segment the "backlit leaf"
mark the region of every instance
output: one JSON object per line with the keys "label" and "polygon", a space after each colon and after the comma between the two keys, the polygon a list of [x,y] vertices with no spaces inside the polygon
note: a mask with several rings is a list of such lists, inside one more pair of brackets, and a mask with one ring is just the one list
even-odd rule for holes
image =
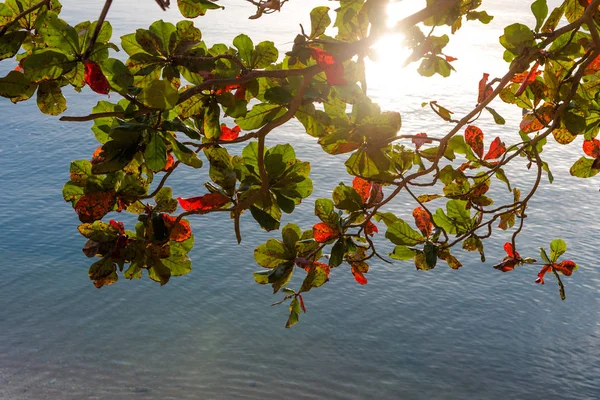
{"label": "backlit leaf", "polygon": [[219,193],[210,193],[205,195],[191,198],[183,198],[179,197],[177,199],[182,208],[188,211],[196,212],[201,211],[208,211],[219,208],[228,203],[232,200],[228,197]]}
{"label": "backlit leaf", "polygon": [[480,159],[483,155],[483,146],[484,148],[483,139],[484,135],[481,129],[473,125],[469,125],[466,129],[464,135],[465,141],[473,150],[478,156]]}

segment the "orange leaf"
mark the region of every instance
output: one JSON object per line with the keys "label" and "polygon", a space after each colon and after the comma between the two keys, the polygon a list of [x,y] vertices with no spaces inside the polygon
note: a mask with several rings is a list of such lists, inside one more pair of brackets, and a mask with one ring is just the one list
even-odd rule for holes
{"label": "orange leaf", "polygon": [[167,153],[167,160],[165,166],[162,171],[168,172],[173,166],[175,162],[174,159],[173,155],[171,153]]}
{"label": "orange leaf", "polygon": [[489,73],[484,73],[482,78],[479,82],[478,89],[478,103],[480,103],[488,97],[493,91],[492,87],[488,88],[487,87],[487,82],[489,77]]}
{"label": "orange leaf", "polygon": [[186,199],[179,197],[177,199],[182,208],[188,211],[196,212],[199,211],[208,211],[219,208],[231,201],[232,200],[228,197],[219,193],[210,193],[205,195]]}
{"label": "orange leaf", "polygon": [[577,266],[573,261],[569,260],[565,260],[553,266],[558,271],[567,276],[570,276]]}
{"label": "orange leaf", "polygon": [[316,241],[320,243],[323,243],[328,241],[339,236],[339,232],[337,230],[323,222],[320,222],[313,226],[313,236]]}
{"label": "orange leaf", "polygon": [[108,94],[110,90],[110,85],[107,80],[102,71],[98,63],[93,61],[87,60],[84,63],[85,70],[84,74],[84,78],[85,82],[89,85],[91,89],[97,93],[102,94]]}
{"label": "orange leaf", "polygon": [[365,204],[368,202],[371,193],[372,183],[363,179],[359,177],[354,177],[352,186],[357,193],[358,193]]}
{"label": "orange leaf", "polygon": [[511,242],[506,242],[504,246],[504,249],[509,257],[513,258],[518,259],[520,260],[521,258],[518,252],[514,251],[514,249]]}
{"label": "orange leaf", "polygon": [[428,144],[432,143],[432,140],[431,139],[427,139],[427,133],[418,133],[414,136],[418,136],[423,138],[414,138],[412,139],[412,143],[416,145],[415,146],[417,150],[424,144]]}
{"label": "orange leaf", "polygon": [[360,284],[363,285],[368,283],[368,281],[366,277],[365,277],[363,273],[353,266],[352,265],[351,271],[353,275],[355,280]]}
{"label": "orange leaf", "polygon": [[535,282],[538,283],[544,284],[544,278],[545,274],[549,271],[552,266],[550,265],[544,265],[538,274],[538,277]]}
{"label": "orange leaf", "polygon": [[170,230],[170,240],[181,242],[185,241],[191,237],[191,228],[189,222],[184,220],[180,220],[176,226],[175,223],[177,217],[171,216],[167,214],[161,214],[166,227]]}
{"label": "orange leaf", "polygon": [[506,151],[506,149],[505,144],[501,141],[499,137],[497,137],[491,144],[489,149],[484,158],[484,160],[497,159],[501,157]]}
{"label": "orange leaf", "polygon": [[585,154],[589,156],[594,158],[598,158],[600,155],[600,140],[596,139],[591,139],[593,140],[584,140],[583,145],[583,150]]}
{"label": "orange leaf", "polygon": [[84,195],[80,198],[75,205],[75,210],[78,215],[81,222],[90,223],[101,219],[109,212],[113,209],[116,201],[115,192],[95,192]]}
{"label": "orange leaf", "polygon": [[373,233],[378,233],[378,229],[376,225],[372,222],[369,220],[365,226],[365,233],[368,235],[372,236],[375,234]]}
{"label": "orange leaf", "polygon": [[537,70],[539,66],[539,62],[536,62],[532,68],[527,74],[521,84],[521,85],[515,94],[516,97],[521,96],[519,95],[523,94],[527,87],[528,86],[534,82],[537,76],[541,74],[541,72]]}
{"label": "orange leaf", "polygon": [[600,70],[600,56],[597,56],[585,69],[584,73],[587,75],[594,74]]}
{"label": "orange leaf", "polygon": [[236,125],[235,127],[231,128],[227,127],[224,123],[222,126],[221,124],[221,133],[220,140],[227,141],[229,141],[237,139],[239,135],[240,131],[240,127]]}
{"label": "orange leaf", "polygon": [[447,62],[452,62],[458,60],[457,58],[450,56],[445,55],[445,58]]}
{"label": "orange leaf", "polygon": [[536,111],[536,114],[526,114],[520,124],[520,128],[523,132],[528,133],[538,131],[544,128],[553,118],[553,106],[550,104],[545,104]]}
{"label": "orange leaf", "polygon": [[331,85],[344,85],[348,83],[344,78],[344,68],[342,63],[338,61],[330,54],[322,49],[316,48],[311,47],[311,54],[317,63],[318,66],[323,69],[326,75],[328,83]]}
{"label": "orange leaf", "polygon": [[473,150],[478,156],[480,159],[483,155],[483,139],[484,135],[481,129],[473,125],[469,125],[466,129],[464,135],[465,141]]}
{"label": "orange leaf", "polygon": [[428,237],[431,235],[433,228],[433,223],[432,225],[430,214],[426,210],[421,207],[418,207],[413,210],[413,216],[415,220],[416,225],[421,232],[422,232],[424,236]]}

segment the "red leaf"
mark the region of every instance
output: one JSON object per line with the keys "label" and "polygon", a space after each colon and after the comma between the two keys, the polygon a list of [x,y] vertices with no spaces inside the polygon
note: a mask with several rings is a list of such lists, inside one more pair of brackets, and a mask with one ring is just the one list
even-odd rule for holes
{"label": "red leaf", "polygon": [[432,140],[431,139],[427,139],[427,133],[417,133],[415,136],[423,137],[423,139],[419,138],[412,138],[412,143],[416,145],[415,146],[417,150],[424,144],[428,144],[432,143]]}
{"label": "red leaf", "polygon": [[539,62],[536,62],[532,68],[528,73],[521,84],[521,85],[515,94],[517,97],[521,95],[526,90],[527,86],[528,86],[534,82],[536,78],[542,72],[538,72],[537,70],[539,66]]}
{"label": "red leaf", "polygon": [[553,266],[558,271],[567,276],[570,276],[577,266],[573,261],[569,260],[565,260]]}
{"label": "red leaf", "polygon": [[492,87],[487,88],[487,82],[489,77],[489,73],[483,73],[483,77],[482,78],[479,82],[478,89],[478,103],[480,103],[488,97],[493,91]]}
{"label": "red leaf", "polygon": [[504,250],[506,251],[507,255],[502,262],[493,266],[496,269],[498,269],[504,272],[508,272],[509,271],[514,270],[515,266],[519,265],[522,260],[518,252],[514,251],[514,249],[511,242],[506,242],[504,246]]}
{"label": "red leaf", "polygon": [[226,85],[225,87],[213,90],[213,93],[216,95],[220,95],[224,93],[229,92],[233,90],[239,89],[242,86],[239,84],[232,84],[230,85]]}
{"label": "red leaf", "polygon": [[320,222],[313,226],[313,236],[316,241],[320,243],[323,243],[328,241],[339,236],[339,232],[337,230],[323,222]]}
{"label": "red leaf", "polygon": [[499,158],[506,152],[506,148],[504,143],[501,141],[499,137],[497,137],[491,144],[489,149],[484,158],[484,160],[494,159],[498,159]]}
{"label": "red leaf", "polygon": [[318,66],[323,69],[326,75],[328,83],[331,85],[344,85],[348,83],[344,78],[344,68],[342,63],[338,61],[330,54],[322,49],[316,48],[311,48],[311,54],[317,63]]}
{"label": "red leaf", "polygon": [[109,223],[112,227],[118,231],[120,235],[123,235],[125,231],[124,230],[124,224],[121,222],[119,222],[114,220],[110,220]]}
{"label": "red leaf", "polygon": [[584,73],[587,75],[593,74],[600,70],[600,56],[598,56],[586,67]]}
{"label": "red leaf", "polygon": [[236,91],[234,95],[235,98],[239,100],[245,100],[246,93],[246,89],[244,86],[240,86]]}
{"label": "red leaf", "polygon": [[115,192],[95,192],[84,195],[80,198],[75,205],[75,210],[78,215],[81,222],[90,223],[101,219],[109,212],[113,209],[116,201]]}
{"label": "red leaf", "polygon": [[600,140],[596,139],[591,139],[593,140],[584,140],[583,145],[583,150],[585,154],[589,156],[594,158],[598,158],[600,155]]}
{"label": "red leaf", "polygon": [[163,171],[168,172],[173,166],[175,162],[173,155],[171,153],[167,153],[167,159],[164,169],[163,167]]}
{"label": "red leaf", "polygon": [[458,60],[457,58],[450,56],[445,55],[445,58],[447,62],[452,62]]}
{"label": "red leaf", "polygon": [[371,195],[372,183],[363,179],[359,177],[354,177],[352,186],[357,193],[358,193],[365,204],[367,203]]}
{"label": "red leaf", "polygon": [[520,260],[521,258],[518,252],[514,251],[514,250],[513,246],[511,242],[506,242],[504,246],[504,249],[509,257],[514,258]]}
{"label": "red leaf", "polygon": [[359,284],[363,285],[368,283],[368,281],[366,277],[365,277],[363,273],[353,266],[352,265],[351,271],[354,277],[354,278]]}
{"label": "red leaf", "polygon": [[219,208],[231,201],[232,200],[228,197],[219,193],[210,193],[205,195],[191,198],[184,199],[179,197],[177,199],[182,208],[188,211],[196,212],[199,211],[208,211]]}
{"label": "red leaf", "polygon": [[378,233],[378,229],[376,225],[372,222],[369,220],[365,226],[365,233],[368,235],[372,236],[375,234],[373,233]]}
{"label": "red leaf", "polygon": [[191,237],[191,228],[189,222],[184,220],[180,220],[176,226],[175,223],[177,217],[171,216],[167,214],[161,214],[166,227],[170,230],[170,240],[181,242],[185,241]]}
{"label": "red leaf", "polygon": [[301,309],[302,309],[305,314],[306,312],[306,308],[304,303],[303,298],[301,294],[299,294],[298,297]]}
{"label": "red leaf", "polygon": [[220,140],[227,141],[229,141],[237,139],[241,130],[239,126],[236,125],[235,127],[231,128],[227,127],[224,123],[222,126],[221,124],[221,133]]}
{"label": "red leaf", "polygon": [[484,135],[481,129],[472,125],[468,125],[465,131],[464,136],[466,142],[473,150],[478,156],[480,159],[483,155],[483,139]]}
{"label": "red leaf", "polygon": [[535,282],[538,283],[544,284],[544,275],[549,271],[552,266],[550,265],[544,265],[538,274],[538,277]]}
{"label": "red leaf", "polygon": [[433,230],[433,226],[430,215],[426,210],[421,207],[418,207],[413,210],[413,216],[415,220],[416,225],[421,232],[422,232],[424,236],[429,237]]}
{"label": "red leaf", "polygon": [[97,93],[102,94],[108,94],[110,90],[110,85],[107,80],[102,71],[98,63],[88,60],[87,59],[84,63],[85,70],[84,74],[84,78],[85,82],[89,85],[91,89]]}

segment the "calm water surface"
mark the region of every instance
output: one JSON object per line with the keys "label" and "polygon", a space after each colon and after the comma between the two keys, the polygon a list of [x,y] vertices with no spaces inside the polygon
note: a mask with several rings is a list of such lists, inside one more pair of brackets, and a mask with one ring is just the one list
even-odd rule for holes
{"label": "calm water surface", "polygon": [[[544,151],[557,180],[550,186],[545,180],[531,206],[520,249],[521,254],[537,255],[537,249],[557,236],[566,239],[571,257],[582,266],[572,277],[566,279],[568,301],[561,302],[553,279],[544,286],[534,284],[536,268],[526,268],[504,275],[490,266],[503,256],[501,246],[511,234],[499,231],[486,245],[488,262],[481,264],[476,256],[460,254],[465,266],[457,272],[444,267],[423,274],[408,263],[373,263],[368,286],[357,286],[347,269],[334,270],[329,284],[305,296],[308,311],[294,329],[285,330],[286,307],[269,307],[278,297],[253,282],[253,247],[270,237],[247,217],[243,225],[244,242],[236,247],[231,223],[215,216],[192,219],[197,241],[191,255],[195,270],[161,288],[151,280],[125,281],[97,291],[86,276],[90,261],[80,252],[84,241],[77,231],[77,217],[61,195],[70,160],[88,158],[97,145],[87,124],[63,123],[40,114],[33,103],[13,105],[0,100],[3,132],[0,144],[0,274],[0,399],[9,399],[485,399],[600,399],[600,273],[597,266],[600,226],[594,217],[599,204],[598,181],[569,178],[568,168],[581,155],[578,144],[565,150],[553,142]],[[447,49],[458,71],[451,79],[417,77],[414,66],[401,70],[402,51],[390,40],[381,64],[370,65],[371,93],[384,109],[401,111],[404,122],[403,132],[441,135],[449,128],[420,106],[422,101],[437,100],[461,116],[475,105],[477,83],[484,71],[498,77],[505,69],[497,39],[503,28],[517,18],[529,23],[527,1],[483,1],[495,20],[488,26],[469,22]],[[230,42],[239,31],[251,33],[256,42],[274,38],[279,47],[290,48],[300,20],[308,27],[308,13],[314,5],[335,3],[312,0],[291,0],[279,15],[253,22],[246,19],[252,11],[241,1],[221,1],[229,10],[196,20],[208,43]],[[311,204],[341,181],[351,181],[343,167],[344,157],[327,157],[296,123],[279,130],[272,142],[292,142],[300,159],[311,159],[317,191],[285,222],[299,222],[305,229],[315,223]],[[177,9],[162,13],[151,0],[116,1],[110,16],[115,38],[160,18],[177,21]],[[479,123],[489,139],[499,134],[509,143],[517,140],[518,112],[499,103],[494,106],[508,119],[506,127],[496,126],[487,115]],[[69,22],[97,18],[102,1],[64,0],[64,16]],[[172,179],[176,194],[183,197],[201,194],[204,177],[189,172]],[[70,97],[68,115],[87,114],[99,97],[90,92]],[[510,176],[523,191],[530,187],[535,174],[516,167]],[[413,207],[405,196],[392,205],[391,210],[407,217]],[[419,2],[394,3],[395,16]],[[6,61],[1,66],[3,74],[15,66]],[[506,189],[495,183],[497,193],[506,196]]]}

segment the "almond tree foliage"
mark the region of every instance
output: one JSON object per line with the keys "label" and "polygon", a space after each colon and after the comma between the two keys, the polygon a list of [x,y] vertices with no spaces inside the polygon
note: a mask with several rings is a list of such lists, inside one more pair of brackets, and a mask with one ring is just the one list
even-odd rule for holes
{"label": "almond tree foliage", "polygon": [[[73,27],[60,18],[61,6],[58,0],[7,0],[0,4],[0,53],[5,62],[19,62],[17,67],[0,80],[0,94],[15,103],[35,98],[41,112],[56,117],[68,108],[62,90],[70,86],[79,92],[86,84],[101,98],[88,116],[62,117],[62,121],[93,121],[92,130],[100,145],[90,160],[73,160],[63,194],[81,220],[79,231],[87,240],[82,251],[95,260],[88,272],[97,288],[117,282],[119,271],[127,280],[146,276],[162,285],[192,269],[187,255],[195,242],[187,217],[219,212],[230,218],[237,238],[241,242],[240,218],[253,218],[265,231],[279,230],[282,213],[290,214],[313,191],[309,162],[297,159],[291,144],[265,147],[265,137],[285,130],[284,125],[295,117],[328,155],[346,154],[349,178],[334,189],[330,198],[316,199],[313,211],[320,222],[302,228],[292,223],[281,228],[281,239],[271,238],[254,250],[255,261],[264,269],[254,274],[255,281],[282,293],[291,310],[286,326],[295,324],[304,308],[303,294],[328,282],[331,268],[347,268],[359,284],[366,284],[370,260],[406,260],[421,270],[430,270],[442,261],[455,270],[463,265],[451,252],[456,245],[485,259],[483,242],[496,228],[512,231],[512,239],[504,247],[508,256],[493,267],[504,272],[534,261],[517,253],[516,239],[526,219],[528,205],[544,176],[553,179],[542,152],[549,139],[565,146],[583,135],[583,153],[570,169],[571,175],[586,179],[600,173],[600,105],[598,86],[600,79],[600,0],[567,0],[551,11],[544,0],[536,0],[530,5],[537,25],[508,25],[500,39],[508,67],[503,77],[482,76],[474,109],[460,117],[434,101],[428,103],[433,114],[447,122],[447,134],[437,137],[423,133],[400,133],[402,122],[399,112],[383,110],[369,98],[364,65],[374,43],[387,32],[401,32],[421,75],[451,75],[453,58],[443,54],[450,37],[464,23],[488,23],[493,17],[479,10],[482,0],[425,0],[423,9],[400,21],[390,29],[385,28],[387,0],[339,0],[335,10],[322,6],[310,11],[311,27],[301,27],[290,51],[282,54],[271,41],[256,43],[243,33],[227,44],[208,44],[191,18],[223,18],[227,12],[214,0],[177,0],[183,19],[175,25],[161,20],[116,39],[105,17],[113,1],[107,0],[97,22],[82,21]],[[486,137],[477,119],[489,111],[499,125],[505,121],[490,105],[493,100],[514,104],[524,115],[513,144]],[[550,255],[543,249],[537,282],[541,284],[549,271],[559,283],[561,298],[565,298],[561,275],[570,276],[578,266],[571,260],[557,261],[567,248],[563,239],[550,242]],[[192,198],[174,197],[167,178],[183,168],[209,168],[205,193]],[[534,184],[522,191],[511,183],[503,168],[519,157],[528,161]],[[413,221],[405,221],[385,208],[402,194],[414,199]],[[248,0],[258,10],[250,18],[274,18],[286,0]],[[513,201],[500,205],[487,194],[492,182],[506,187]],[[130,229],[107,215],[124,211],[138,215],[138,223]],[[287,287],[293,272],[305,276],[300,288]],[[229,145],[246,141],[241,157],[230,155]],[[121,49],[130,57],[124,63],[110,54]],[[375,234],[384,236],[394,247],[374,243]],[[156,1],[164,10],[170,1]],[[226,115],[236,122],[224,124]]]}

